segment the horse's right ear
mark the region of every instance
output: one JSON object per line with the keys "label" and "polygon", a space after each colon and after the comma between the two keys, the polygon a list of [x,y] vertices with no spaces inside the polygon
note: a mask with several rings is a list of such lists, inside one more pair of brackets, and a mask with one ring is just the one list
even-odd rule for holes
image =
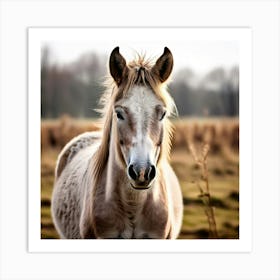
{"label": "horse's right ear", "polygon": [[119,52],[119,47],[115,47],[117,48],[114,48],[110,56],[109,65],[110,69],[110,73],[113,78],[117,84],[119,86],[122,82],[124,78],[127,73],[128,69],[126,64],[126,60],[123,57]]}

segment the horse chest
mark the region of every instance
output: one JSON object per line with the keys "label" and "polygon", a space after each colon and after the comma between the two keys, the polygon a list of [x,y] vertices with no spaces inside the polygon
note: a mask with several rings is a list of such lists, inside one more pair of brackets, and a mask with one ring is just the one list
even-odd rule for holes
{"label": "horse chest", "polygon": [[126,227],[124,231],[120,234],[122,238],[150,239],[152,238],[161,239],[166,237],[167,230],[168,226],[168,213],[165,208],[161,205],[154,206],[148,205],[143,205],[143,206],[136,208],[134,212],[130,210],[125,217],[126,223],[125,222]]}
{"label": "horse chest", "polygon": [[124,222],[124,230],[120,233],[120,237],[123,238],[141,238],[141,235],[144,235],[144,231],[142,227],[143,219],[144,218],[142,214],[143,206],[130,205],[126,205],[124,208],[123,220]]}
{"label": "horse chest", "polygon": [[136,205],[132,203],[128,203],[121,208],[117,208],[116,205],[108,204],[110,205],[104,205],[104,210],[99,212],[102,214],[95,216],[95,225],[98,238],[129,239],[148,239],[152,238],[159,239],[166,238],[168,231],[168,211],[161,205],[151,207],[151,206],[143,204],[144,205]]}

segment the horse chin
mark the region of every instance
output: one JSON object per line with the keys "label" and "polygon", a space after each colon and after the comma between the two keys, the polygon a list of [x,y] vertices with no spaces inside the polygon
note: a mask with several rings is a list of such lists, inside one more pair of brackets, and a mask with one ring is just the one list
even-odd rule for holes
{"label": "horse chin", "polygon": [[151,185],[152,184],[146,185],[148,186],[144,186],[134,185],[134,184],[130,182],[130,186],[135,190],[140,190],[138,191],[142,190],[146,190],[150,189]]}

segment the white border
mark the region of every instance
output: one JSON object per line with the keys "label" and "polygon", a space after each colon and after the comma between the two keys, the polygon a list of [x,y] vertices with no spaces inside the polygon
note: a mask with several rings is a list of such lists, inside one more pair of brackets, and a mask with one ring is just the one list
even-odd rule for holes
{"label": "white border", "polygon": [[[279,123],[280,101],[279,97],[280,57],[280,24],[279,1],[268,0],[220,1],[215,0],[177,1],[102,1],[55,1],[1,0],[0,5],[0,121],[0,142],[1,146],[0,157],[0,279],[37,279],[65,279],[69,280],[96,279],[119,279],[123,280],[140,279],[204,279],[222,280],[229,279],[279,280],[280,246],[279,238],[280,234],[279,149]],[[253,64],[253,192],[253,240],[251,253],[227,253],[149,254],[71,254],[41,253],[32,254],[27,251],[27,125],[27,28],[33,26],[74,26],[78,27],[91,26],[134,26],[141,23],[142,25],[204,27],[248,27],[252,28]]]}
{"label": "white border", "polygon": [[[36,252],[250,252],[252,244],[251,228],[252,214],[251,202],[252,170],[252,121],[251,62],[252,53],[251,44],[251,30],[247,28],[141,28],[133,29],[129,28],[113,28],[28,28],[28,40],[29,114],[29,238],[29,252]],[[59,40],[66,42],[76,40],[80,42],[90,40],[87,38],[94,38],[97,42],[102,41],[107,43],[104,38],[111,38],[108,42],[109,49],[113,49],[116,43],[120,44],[135,41],[139,38],[144,38],[148,41],[158,41],[165,36],[172,48],[183,41],[182,37],[187,38],[187,41],[205,41],[210,40],[229,41],[237,41],[239,45],[240,89],[240,183],[240,210],[239,239],[235,240],[175,240],[171,241],[161,240],[56,240],[45,240],[40,238],[40,187],[40,141],[40,70],[41,48],[44,42]]]}

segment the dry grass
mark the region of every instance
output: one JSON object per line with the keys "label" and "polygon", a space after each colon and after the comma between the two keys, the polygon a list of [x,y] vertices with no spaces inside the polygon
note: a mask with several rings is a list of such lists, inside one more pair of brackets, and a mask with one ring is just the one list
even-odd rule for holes
{"label": "dry grass", "polygon": [[[209,235],[209,225],[211,224],[210,232],[214,232],[211,219],[211,209],[215,209],[214,216],[219,238],[235,239],[239,237],[239,126],[238,119],[182,119],[174,122],[175,132],[171,156],[171,164],[179,179],[182,189],[184,201],[184,218],[180,238],[186,239],[213,238],[213,234]],[[57,156],[62,147],[73,137],[85,131],[99,129],[93,120],[73,120],[65,116],[62,120],[50,121],[42,121],[41,132],[42,139],[41,147],[41,238],[59,238],[53,226],[49,209],[54,177],[54,169]],[[206,161],[201,166],[194,161],[189,141],[191,141],[198,160],[202,160],[204,155]],[[209,145],[210,149],[205,146],[205,142]],[[205,209],[208,211],[205,218]],[[198,151],[202,151],[200,157]],[[198,183],[201,189],[198,190]]]}
{"label": "dry grass", "polygon": [[200,180],[195,181],[200,192],[199,197],[200,197],[202,201],[204,206],[204,210],[208,221],[209,227],[209,238],[213,238],[217,239],[218,237],[216,222],[214,211],[214,206],[213,208],[212,203],[209,182],[209,175],[207,163],[207,157],[210,149],[210,145],[208,139],[207,141],[207,138],[202,150],[201,155],[198,155],[198,151],[195,148],[194,143],[190,141],[190,139],[189,138],[188,145],[189,149],[197,165],[200,167],[201,171],[201,178],[205,184],[204,189],[201,185]]}
{"label": "dry grass", "polygon": [[55,121],[51,120],[47,120],[42,122],[41,129],[41,150],[49,148],[63,148],[66,143],[74,137],[86,131],[94,131],[99,129],[98,125],[92,121],[88,121],[71,119],[69,116],[66,115]]}

